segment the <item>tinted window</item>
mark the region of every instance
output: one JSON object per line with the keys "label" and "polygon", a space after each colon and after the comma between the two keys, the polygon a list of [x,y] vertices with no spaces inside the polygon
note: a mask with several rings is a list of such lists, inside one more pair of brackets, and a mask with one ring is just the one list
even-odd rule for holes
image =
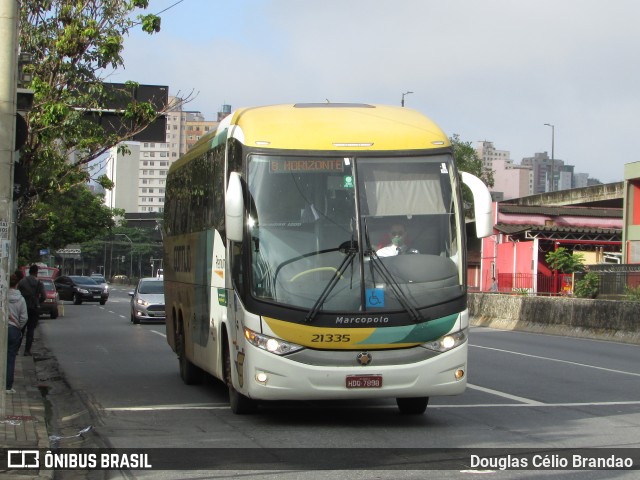
{"label": "tinted window", "polygon": [[87,277],[77,276],[75,277],[71,277],[73,281],[77,284],[86,285],[97,285],[96,281],[91,278]]}
{"label": "tinted window", "polygon": [[163,281],[142,281],[139,286],[138,293],[143,294],[164,294],[164,290]]}

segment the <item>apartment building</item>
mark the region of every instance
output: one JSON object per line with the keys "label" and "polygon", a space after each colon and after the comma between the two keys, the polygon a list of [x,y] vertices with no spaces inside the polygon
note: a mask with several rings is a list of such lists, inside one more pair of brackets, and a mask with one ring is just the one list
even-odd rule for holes
{"label": "apartment building", "polygon": [[510,152],[505,150],[499,150],[495,148],[493,142],[484,140],[477,142],[475,150],[482,162],[485,169],[494,170],[493,162],[497,160],[503,161],[505,165],[512,163],[510,156]]}
{"label": "apartment building", "polygon": [[494,186],[490,189],[494,194],[494,200],[499,201],[528,196],[532,194],[533,180],[533,172],[531,167],[514,164],[505,160],[493,160],[493,166]]}
{"label": "apartment building", "polygon": [[201,137],[218,126],[219,122],[217,121],[207,121],[200,112],[186,112],[185,119],[185,139],[186,151],[187,151],[200,140]]}
{"label": "apartment building", "polygon": [[[106,173],[116,186],[110,191],[105,192],[105,202],[109,207],[124,209],[126,213],[138,213],[163,212],[166,178],[170,165],[191,148],[203,135],[216,128],[219,122],[206,120],[200,111],[186,111],[181,108],[177,108],[167,114],[166,138],[164,142],[125,142],[129,153],[123,154],[119,152],[117,146],[111,149],[106,167]],[[175,97],[170,97],[170,103],[177,103]],[[230,107],[225,105],[222,109],[230,111]]]}
{"label": "apartment building", "polygon": [[547,152],[538,152],[532,157],[523,158],[521,164],[532,167],[533,173],[533,189],[532,194],[537,194],[559,190],[559,186],[560,172],[564,170],[564,161],[557,159],[551,159]]}
{"label": "apartment building", "polygon": [[494,200],[499,201],[530,195],[532,193],[533,177],[531,167],[514,164],[511,158],[509,151],[496,149],[493,143],[485,140],[476,143],[475,150],[478,156],[482,161],[484,168],[493,171],[494,181],[494,185],[490,188]]}

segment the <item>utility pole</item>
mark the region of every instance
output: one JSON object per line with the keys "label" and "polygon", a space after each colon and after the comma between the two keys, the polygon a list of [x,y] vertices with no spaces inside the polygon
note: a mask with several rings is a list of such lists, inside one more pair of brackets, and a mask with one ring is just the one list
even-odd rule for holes
{"label": "utility pole", "polygon": [[405,105],[405,96],[413,93],[412,91],[409,91],[402,93],[401,106],[402,107],[406,106]]}
{"label": "utility pole", "polygon": [[6,412],[6,395],[5,390],[7,362],[8,296],[10,269],[9,254],[13,251],[11,244],[14,228],[12,224],[13,212],[13,191],[16,107],[16,99],[17,31],[17,8],[18,2],[14,0],[0,0],[0,388],[0,417],[4,419]]}

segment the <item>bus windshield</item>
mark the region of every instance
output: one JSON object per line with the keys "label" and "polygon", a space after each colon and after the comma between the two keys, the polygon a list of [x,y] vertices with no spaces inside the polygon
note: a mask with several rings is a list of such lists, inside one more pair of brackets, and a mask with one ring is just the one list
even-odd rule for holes
{"label": "bus windshield", "polygon": [[251,294],[257,300],[323,312],[387,312],[416,311],[457,299],[464,293],[460,238],[456,233],[460,225],[456,178],[450,155],[403,157],[306,157],[251,155],[249,159],[248,180],[251,201],[249,223],[251,266],[250,276]]}

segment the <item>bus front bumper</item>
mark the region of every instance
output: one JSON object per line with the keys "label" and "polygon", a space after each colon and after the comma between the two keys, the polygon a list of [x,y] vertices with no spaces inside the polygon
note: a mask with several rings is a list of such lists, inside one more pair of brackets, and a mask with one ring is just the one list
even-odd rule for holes
{"label": "bus front bumper", "polygon": [[[403,364],[388,365],[376,365],[376,356],[384,355],[384,351],[371,351],[372,362],[366,366],[330,366],[297,362],[285,356],[278,356],[245,343],[246,352],[235,357],[238,374],[234,380],[234,387],[241,393],[251,398],[261,400],[315,400],[400,397],[424,397],[456,395],[464,392],[467,382],[467,359],[468,341],[463,344],[449,351],[437,354],[421,361]],[[329,363],[332,357],[340,353],[333,351],[322,352]],[[344,352],[354,356],[354,361],[359,352]]]}

